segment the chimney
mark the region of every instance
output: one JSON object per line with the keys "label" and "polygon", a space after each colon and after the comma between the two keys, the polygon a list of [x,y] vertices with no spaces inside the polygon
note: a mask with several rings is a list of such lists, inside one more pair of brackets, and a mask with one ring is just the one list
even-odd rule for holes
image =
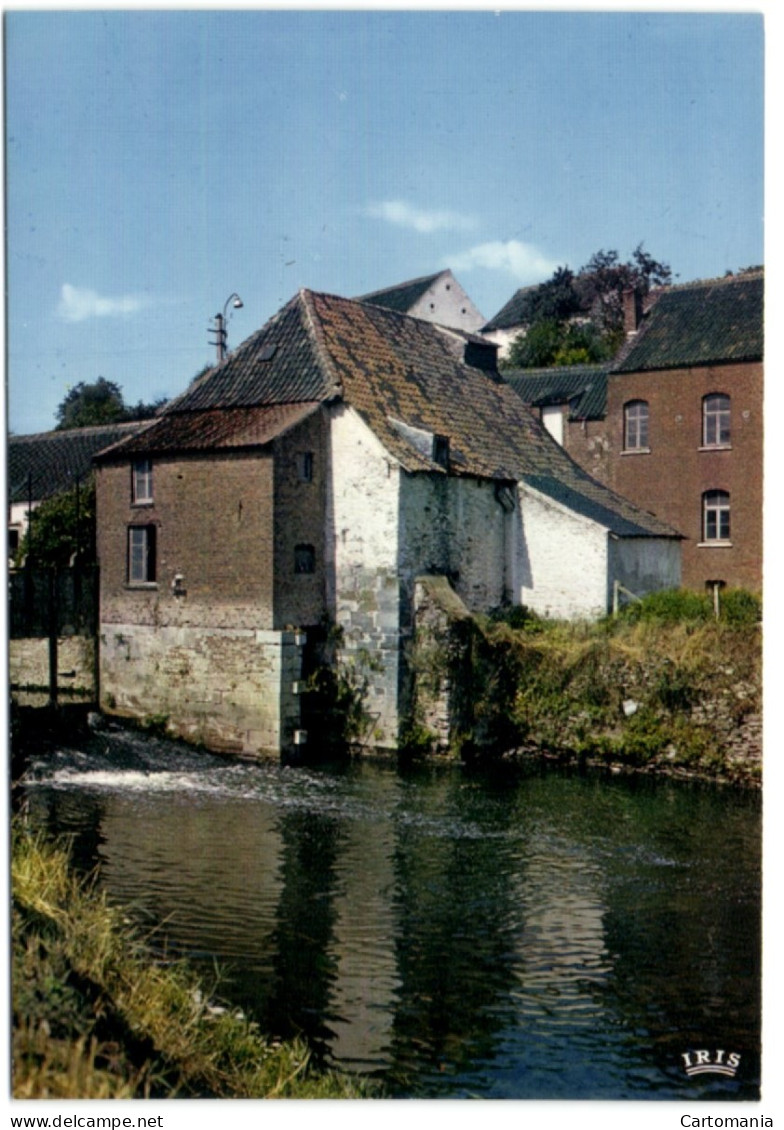
{"label": "chimney", "polygon": [[642,315],[642,294],[635,288],[628,288],[623,291],[623,306],[624,330],[627,337],[631,337],[637,332]]}

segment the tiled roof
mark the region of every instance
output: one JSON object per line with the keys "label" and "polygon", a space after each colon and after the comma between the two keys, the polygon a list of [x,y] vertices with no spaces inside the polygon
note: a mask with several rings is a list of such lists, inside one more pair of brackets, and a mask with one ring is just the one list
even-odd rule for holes
{"label": "tiled roof", "polygon": [[73,487],[78,477],[82,479],[91,472],[93,457],[102,450],[146,426],[147,421],[111,424],[26,435],[9,437],[7,459],[9,502],[26,502],[30,496],[35,502]]}
{"label": "tiled roof", "polygon": [[656,300],[641,322],[637,335],[623,351],[614,368],[618,373],[762,359],[763,352],[764,277],[762,271],[720,279],[695,282],[652,292]]}
{"label": "tiled roof", "polygon": [[322,400],[334,390],[334,384],[318,348],[318,336],[308,324],[308,308],[297,295],[263,327],[245,341],[219,365],[194,381],[184,394],[168,404],[167,411],[190,411],[214,408],[232,408]]}
{"label": "tiled roof", "polygon": [[539,369],[504,369],[502,375],[514,389],[525,404],[540,407],[569,402],[569,420],[601,419],[605,416],[608,365],[597,364]]}
{"label": "tiled roof", "polygon": [[319,401],[257,407],[220,409],[214,408],[202,411],[173,413],[162,416],[145,429],[106,450],[100,458],[105,461],[141,453],[148,454],[244,448],[264,445],[300,422],[319,407]]}
{"label": "tiled roof", "polygon": [[[544,283],[518,289],[507,303],[482,328],[482,332],[489,332],[494,330],[515,329],[528,324],[531,318],[531,301]],[[590,314],[595,301],[590,278],[586,276],[576,275],[573,280],[574,288],[579,300],[580,310],[583,315]]]}
{"label": "tiled roof", "polygon": [[[614,533],[675,536],[671,528],[608,491],[579,468],[530,413],[514,390],[498,375],[465,363],[463,357],[472,337],[374,305],[303,290],[270,323],[237,349],[223,364],[198,380],[182,397],[170,403],[162,417],[122,451],[153,450],[156,443],[175,445],[185,442],[203,449],[230,444],[232,429],[247,438],[249,428],[258,427],[257,436],[272,434],[272,420],[263,413],[288,403],[291,413],[275,416],[276,426],[295,422],[297,404],[305,416],[316,403],[342,399],[357,411],[394,459],[408,472],[465,475],[508,481],[523,481],[533,475],[540,489],[552,494],[557,483],[599,514]],[[446,436],[449,441],[448,471],[436,460],[425,433]],[[245,410],[255,407],[262,410],[257,418]],[[261,360],[276,345],[270,360]]]}
{"label": "tiled roof", "polygon": [[448,269],[429,276],[425,276],[360,296],[355,300],[379,306],[406,314],[438,279],[449,273]]}
{"label": "tiled roof", "polygon": [[498,329],[511,329],[524,324],[527,319],[528,306],[531,296],[538,288],[538,284],[518,289],[512,297],[482,328],[482,333]]}

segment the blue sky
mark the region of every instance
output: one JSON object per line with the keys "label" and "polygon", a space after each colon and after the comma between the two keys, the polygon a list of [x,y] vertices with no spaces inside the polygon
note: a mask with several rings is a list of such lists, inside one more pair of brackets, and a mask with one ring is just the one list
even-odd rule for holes
{"label": "blue sky", "polygon": [[559,264],[578,269],[599,248],[613,248],[628,258],[637,244],[669,263],[681,282],[763,262],[763,17],[750,12],[387,11],[109,11],[11,11],[5,15],[8,425],[16,434],[47,430],[70,386],[103,376],[120,384],[127,402],[176,395],[213,356],[208,324],[234,291],[245,301],[229,322],[230,348],[256,330],[302,286],[352,296],[450,266],[484,316],[491,318],[519,286],[545,280]]}

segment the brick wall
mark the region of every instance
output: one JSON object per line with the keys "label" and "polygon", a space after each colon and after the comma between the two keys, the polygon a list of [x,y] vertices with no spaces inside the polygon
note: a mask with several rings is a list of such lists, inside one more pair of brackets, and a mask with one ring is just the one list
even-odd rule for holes
{"label": "brick wall", "polygon": [[[273,459],[267,452],[249,455],[219,454],[197,457],[158,458],[153,461],[153,505],[132,506],[130,464],[102,467],[97,474],[98,551],[101,572],[101,622],[273,628]],[[127,526],[152,523],[157,529],[157,580],[154,586],[130,587],[127,580]],[[171,588],[176,574],[181,574],[184,594],[176,597]]]}
{"label": "brick wall", "polygon": [[[326,613],[325,515],[327,483],[327,427],[324,415],[319,411],[274,443],[275,550],[274,563],[274,627],[315,625]],[[297,546],[313,546],[313,573],[297,571]]]}
{"label": "brick wall", "polygon": [[[165,719],[168,732],[214,749],[252,754],[279,753],[290,747],[300,714],[294,686],[301,672],[301,642],[293,632],[274,631],[273,580],[275,550],[273,494],[274,462],[270,450],[251,454],[224,453],[162,458],[153,460],[153,504],[146,506],[131,505],[131,465],[103,466],[97,475],[98,547],[101,568],[100,682],[101,704],[105,711],[142,720]],[[154,584],[132,587],[127,582],[127,526],[154,522],[157,532],[157,580]],[[182,579],[178,594],[171,587],[177,573]]]}
{"label": "brick wall", "polygon": [[[761,589],[762,535],[763,391],[761,362],[635,374],[616,374],[608,380],[607,424],[610,447],[610,487],[677,528],[687,539],[682,543],[683,585],[701,590],[708,580],[724,580],[727,585]],[[702,493],[714,489],[731,493],[731,546],[717,547],[702,546]],[[711,393],[725,393],[731,397],[731,446],[725,450],[702,449],[702,400]],[[623,405],[634,398],[649,401],[649,453],[623,453]]]}

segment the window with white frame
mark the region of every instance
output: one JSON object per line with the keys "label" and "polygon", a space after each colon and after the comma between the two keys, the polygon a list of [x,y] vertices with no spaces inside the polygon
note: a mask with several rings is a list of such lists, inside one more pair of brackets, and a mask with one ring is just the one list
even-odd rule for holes
{"label": "window with white frame", "polygon": [[132,500],[134,504],[153,503],[153,480],[152,461],[148,458],[134,460],[132,467]]}
{"label": "window with white frame", "polygon": [[155,525],[129,526],[128,531],[128,584],[153,584],[156,580],[156,551],[157,531]]}
{"label": "window with white frame", "polygon": [[729,445],[731,437],[731,403],[730,398],[727,394],[714,393],[703,398],[703,423],[702,440],[703,446],[710,447]]}
{"label": "window with white frame", "polygon": [[647,451],[649,447],[649,409],[648,402],[641,400],[635,400],[627,403],[624,407],[624,451]]}
{"label": "window with white frame", "polygon": [[703,493],[703,502],[702,510],[703,542],[725,542],[730,540],[730,495],[727,491],[714,490]]}

